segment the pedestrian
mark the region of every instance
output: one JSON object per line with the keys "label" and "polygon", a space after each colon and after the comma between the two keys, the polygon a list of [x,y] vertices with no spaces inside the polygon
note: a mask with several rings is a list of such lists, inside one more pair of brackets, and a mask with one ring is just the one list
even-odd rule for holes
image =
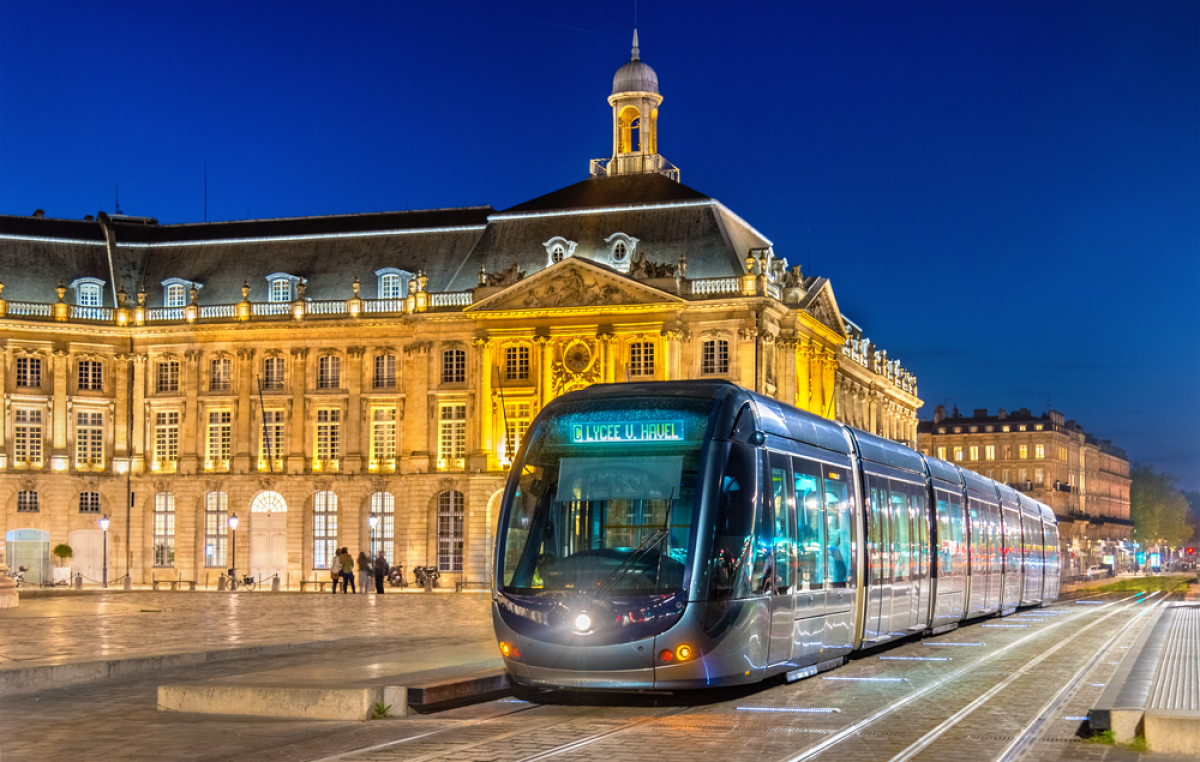
{"label": "pedestrian", "polygon": [[361,588],[363,594],[368,594],[370,591],[372,571],[372,563],[370,558],[366,551],[360,551],[357,560],[358,582],[358,587]]}
{"label": "pedestrian", "polygon": [[332,583],[332,593],[336,595],[341,579],[341,551],[339,548],[330,562],[330,575]]}
{"label": "pedestrian", "polygon": [[381,551],[375,560],[374,565],[374,579],[377,594],[384,594],[384,581],[390,569],[389,565],[382,551]]}
{"label": "pedestrian", "polygon": [[350,592],[356,593],[354,574],[355,566],[354,558],[348,553],[348,547],[343,547],[340,555],[341,563],[342,587],[343,594]]}

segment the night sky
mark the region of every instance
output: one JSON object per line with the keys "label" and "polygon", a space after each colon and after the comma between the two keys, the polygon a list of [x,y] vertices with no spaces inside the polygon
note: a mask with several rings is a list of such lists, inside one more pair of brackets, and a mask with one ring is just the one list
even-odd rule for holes
{"label": "night sky", "polygon": [[[1055,410],[1127,451],[1132,461],[1172,472],[1185,490],[1200,487],[1200,2],[675,3],[643,1],[637,9],[642,58],[658,71],[662,95],[659,151],[681,169],[682,182],[723,202],[774,242],[776,254],[832,280],[839,307],[879,345],[917,374],[926,419],[939,403],[960,408]],[[0,214],[77,218],[114,208],[114,185],[119,182],[121,212],[173,223],[203,221],[205,163],[209,221],[491,204],[499,210],[588,177],[588,160],[611,154],[611,76],[629,57],[634,3],[30,3],[0,2]]]}

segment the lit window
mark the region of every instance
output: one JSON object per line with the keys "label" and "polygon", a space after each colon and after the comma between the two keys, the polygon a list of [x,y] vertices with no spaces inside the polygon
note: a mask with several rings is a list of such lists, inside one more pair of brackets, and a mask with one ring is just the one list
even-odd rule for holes
{"label": "lit window", "polygon": [[180,283],[173,283],[166,287],[164,306],[169,308],[185,306],[187,301],[186,290],[184,285]]}
{"label": "lit window", "polygon": [[985,459],[990,461],[995,459],[996,454],[996,450],[994,445],[986,445],[985,448]]}
{"label": "lit window", "polygon": [[88,465],[99,466],[103,464],[104,460],[103,442],[104,434],[102,412],[78,412],[76,416],[77,423],[75,440],[76,450],[76,461],[78,466]]}
{"label": "lit window", "polygon": [[401,299],[407,296],[408,284],[412,277],[412,273],[395,268],[383,268],[375,272],[378,278],[378,289],[377,298],[382,299]]}
{"label": "lit window", "polygon": [[156,413],[155,438],[155,464],[156,470],[173,470],[178,459],[179,429],[179,411],[161,411]]}
{"label": "lit window", "polygon": [[944,427],[939,427],[938,432],[940,434],[946,434],[948,430]]}
{"label": "lit window", "polygon": [[1019,459],[1028,459],[1028,446],[1024,444],[1021,445],[1019,445],[1018,451],[1018,455]]}
{"label": "lit window", "polygon": [[285,277],[278,277],[269,281],[269,301],[275,303],[289,302],[293,300],[292,292],[293,282],[291,278]]}
{"label": "lit window", "polygon": [[83,360],[78,363],[77,370],[78,386],[79,390],[97,391],[102,391],[102,363],[98,361]]}
{"label": "lit window", "polygon": [[985,427],[985,431],[989,433],[993,432],[995,427],[990,425]]}
{"label": "lit window", "polygon": [[1043,424],[1038,424],[1034,426],[1036,432],[1037,431],[1042,431],[1044,427],[1043,428]]}
{"label": "lit window", "polygon": [[466,431],[466,404],[444,404],[440,406],[438,468],[461,468],[465,467]]}
{"label": "lit window", "polygon": [[1044,468],[1035,468],[1034,471],[1034,483],[1038,485],[1044,485],[1045,481],[1044,476]]}
{"label": "lit window", "polygon": [[721,374],[729,372],[729,361],[728,340],[709,340],[702,343],[701,374]]}
{"label": "lit window", "polygon": [[91,491],[80,492],[79,501],[79,512],[89,514],[97,514],[101,513],[101,500],[99,492]]}
{"label": "lit window", "polygon": [[155,493],[154,500],[153,533],[153,566],[158,567],[173,567],[175,558],[175,500],[172,493],[164,492]]}
{"label": "lit window", "polygon": [[1003,425],[1005,426],[1002,426],[1002,432],[1009,432],[1011,431],[1011,427],[1007,425]]}
{"label": "lit window", "polygon": [[1034,457],[1037,459],[1044,459],[1045,455],[1045,448],[1044,444],[1035,444],[1034,449]]}
{"label": "lit window", "polygon": [[283,458],[284,436],[284,410],[265,410],[263,414],[263,421],[259,453],[260,469],[273,470],[275,465],[270,461],[279,461]]}
{"label": "lit window", "polygon": [[972,433],[977,433],[978,431],[978,427],[976,426],[973,426],[969,427],[969,432]]}
{"label": "lit window", "polygon": [[530,351],[528,346],[510,346],[505,349],[506,367],[506,380],[525,380],[529,379],[530,363]]}
{"label": "lit window", "polygon": [[319,464],[336,460],[340,457],[340,409],[322,409],[317,411],[317,417],[314,458]]}
{"label": "lit window", "polygon": [[370,513],[378,518],[378,522],[371,536],[371,553],[374,558],[381,553],[389,563],[394,564],[396,560],[394,553],[395,519],[395,504],[394,497],[391,493],[383,492],[375,492],[370,495]]}
{"label": "lit window", "polygon": [[313,566],[318,569],[329,569],[334,560],[336,549],[338,520],[337,515],[338,499],[335,493],[327,491],[313,493]]}
{"label": "lit window", "polygon": [[223,492],[207,492],[205,498],[204,534],[205,538],[204,563],[205,567],[226,568],[228,561],[228,545],[229,539],[227,494]]}
{"label": "lit window", "polygon": [[391,407],[387,408],[376,408],[372,410],[371,459],[375,465],[394,465],[394,460],[396,456],[396,408]]}
{"label": "lit window", "polygon": [[226,358],[216,358],[211,361],[210,366],[210,391],[215,392],[226,392],[231,390],[232,386],[232,363],[230,359]]}
{"label": "lit window", "polygon": [[954,447],[954,461],[959,462],[963,461],[963,447]]}
{"label": "lit window", "polygon": [[506,462],[510,462],[514,459],[525,436],[531,421],[531,407],[529,403],[510,403],[505,406],[505,424],[506,434],[501,459]]}
{"label": "lit window", "polygon": [[101,306],[101,290],[100,285],[89,283],[87,284],[81,284],[77,289],[76,301],[79,306]]}
{"label": "lit window", "polygon": [[962,428],[960,427],[955,427],[954,429],[954,433],[959,434],[957,433],[962,433]]}
{"label": "lit window", "polygon": [[18,491],[17,512],[39,512],[39,493],[35,491]]}
{"label": "lit window", "polygon": [[1021,432],[1027,431],[1027,427],[1024,425],[1020,425],[1017,429]]}
{"label": "lit window", "polygon": [[16,386],[23,388],[40,389],[42,380],[42,362],[40,357],[18,357],[16,361]]}
{"label": "lit window", "polygon": [[466,355],[465,350],[459,349],[451,349],[443,352],[442,373],[441,378],[443,383],[461,383],[465,382],[466,363]]}
{"label": "lit window", "polygon": [[655,359],[654,352],[654,344],[650,342],[635,342],[630,345],[630,363],[629,367],[631,376],[653,376],[655,371],[654,363]]}
{"label": "lit window", "polygon": [[318,379],[317,388],[323,390],[338,389],[340,386],[340,357],[335,355],[324,355],[319,358],[318,363]]}
{"label": "lit window", "polygon": [[937,457],[942,460],[946,459],[946,446],[939,446],[937,449]]}
{"label": "lit window", "polygon": [[178,392],[179,388],[180,366],[178,361],[170,360],[157,363],[156,372],[156,392],[161,393]]}
{"label": "lit window", "polygon": [[210,411],[208,418],[207,445],[207,459],[209,468],[222,469],[227,469],[231,458],[231,411]]}
{"label": "lit window", "polygon": [[26,464],[32,466],[40,466],[43,461],[43,442],[42,411],[37,409],[18,409],[14,413],[14,460],[18,463]]}
{"label": "lit window", "polygon": [[378,389],[395,389],[397,385],[397,358],[395,354],[375,355],[374,366],[373,388]]}
{"label": "lit window", "polygon": [[438,570],[444,572],[461,572],[463,568],[463,525],[464,503],[463,494],[455,489],[438,493]]}
{"label": "lit window", "polygon": [[979,461],[979,447],[975,445],[971,445],[969,449],[970,461]]}
{"label": "lit window", "polygon": [[281,357],[269,357],[264,359],[263,390],[282,390],[284,387],[284,379],[285,359]]}

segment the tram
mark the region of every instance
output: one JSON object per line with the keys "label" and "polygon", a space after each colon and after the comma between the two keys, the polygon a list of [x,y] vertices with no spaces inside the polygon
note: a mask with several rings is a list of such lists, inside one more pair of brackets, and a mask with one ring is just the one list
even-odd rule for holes
{"label": "tram", "polygon": [[971,618],[1007,615],[1022,606],[1046,605],[1058,597],[1059,535],[1052,510],[1011,488],[890,441],[785,405],[725,381],[600,384],[549,402],[534,422],[516,458],[503,497],[494,552],[493,626],[508,671],[516,684],[573,688],[674,690],[750,683],[783,673],[790,681],[836,667],[852,652],[909,636],[944,632]]}

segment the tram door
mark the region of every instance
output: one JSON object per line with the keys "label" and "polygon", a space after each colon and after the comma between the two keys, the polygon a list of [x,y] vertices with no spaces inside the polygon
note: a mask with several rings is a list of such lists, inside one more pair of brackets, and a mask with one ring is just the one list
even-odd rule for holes
{"label": "tram door", "polygon": [[826,654],[842,653],[853,645],[856,608],[856,597],[855,569],[853,553],[854,535],[852,488],[847,469],[826,465],[822,467],[823,475],[825,522],[826,574],[825,578],[826,596],[823,643]]}
{"label": "tram door", "polygon": [[864,638],[868,643],[885,640],[891,630],[892,558],[890,508],[889,492],[886,478],[869,473],[866,478],[868,494],[867,505],[869,573]]}
{"label": "tram door", "polygon": [[957,621],[963,617],[967,557],[964,541],[964,520],[961,494],[940,489],[935,489],[938,536],[937,563],[938,578],[934,620],[935,626],[948,622]]}
{"label": "tram door", "polygon": [[1004,505],[1002,509],[1003,574],[1002,611],[1011,612],[1019,604],[1023,580],[1022,549],[1020,539],[1020,523],[1019,512]]}
{"label": "tram door", "polygon": [[826,588],[828,545],[826,534],[827,497],[822,485],[821,466],[813,461],[792,457],[792,467],[796,514],[794,544],[797,561],[794,602],[795,627],[793,649],[793,657],[809,663],[816,662],[823,646],[828,592]]}
{"label": "tram door", "polygon": [[769,455],[769,477],[767,481],[767,504],[763,513],[764,524],[759,531],[760,545],[770,549],[770,572],[763,581],[770,595],[770,608],[768,664],[776,664],[792,659],[793,627],[794,616],[793,601],[796,554],[794,539],[795,509],[788,456],[772,451]]}

